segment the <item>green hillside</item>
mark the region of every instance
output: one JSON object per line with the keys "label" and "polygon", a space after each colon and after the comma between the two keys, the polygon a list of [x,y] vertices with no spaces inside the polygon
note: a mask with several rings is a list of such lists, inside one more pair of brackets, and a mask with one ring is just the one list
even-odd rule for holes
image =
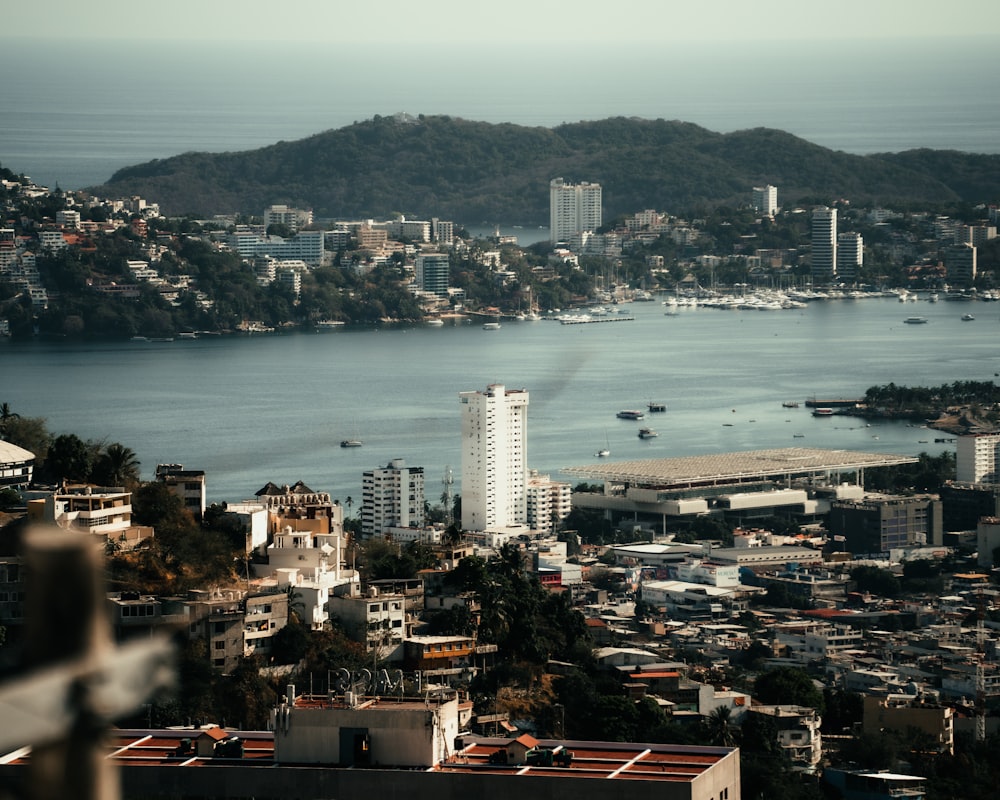
{"label": "green hillside", "polygon": [[159,203],[166,214],[259,213],[269,204],[282,203],[314,209],[317,216],[341,218],[384,217],[395,211],[423,219],[432,215],[472,224],[482,221],[537,224],[548,222],[548,182],[552,177],[601,182],[606,218],[650,207],[676,213],[709,204],[746,202],[752,185],[777,184],[782,204],[809,198],[848,198],[853,202],[924,204],[995,201],[1000,193],[1000,157],[933,151],[857,156],[826,149],[781,131],[762,128],[722,134],[679,121],[616,118],[547,128],[477,122],[444,116],[376,118],[292,142],[282,142],[256,150],[224,154],[190,153],[121,169],[96,192],[121,196],[138,194]]}

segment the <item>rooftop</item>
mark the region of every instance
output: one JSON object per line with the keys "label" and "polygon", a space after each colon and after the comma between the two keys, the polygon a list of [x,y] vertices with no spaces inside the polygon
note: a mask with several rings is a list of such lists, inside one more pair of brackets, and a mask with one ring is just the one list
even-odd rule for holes
{"label": "rooftop", "polygon": [[683,746],[667,744],[642,744],[605,742],[540,740],[539,747],[557,752],[569,751],[573,754],[571,761],[565,766],[523,763],[509,766],[490,762],[490,757],[499,750],[506,749],[509,739],[479,739],[466,746],[436,767],[436,771],[521,776],[551,776],[600,779],[689,782],[700,776],[734,752],[732,748]]}
{"label": "rooftop", "polygon": [[561,473],[592,479],[624,482],[639,486],[678,487],[693,485],[722,484],[775,477],[787,477],[899,465],[918,462],[916,457],[854,451],[807,448],[780,448],[675,458],[596,463],[590,465],[562,468]]}

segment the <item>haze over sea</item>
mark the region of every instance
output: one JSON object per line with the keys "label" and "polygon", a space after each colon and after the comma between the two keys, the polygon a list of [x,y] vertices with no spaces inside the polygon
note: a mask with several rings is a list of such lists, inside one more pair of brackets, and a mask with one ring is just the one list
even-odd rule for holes
{"label": "haze over sea", "polygon": [[373,117],[400,112],[449,115],[497,123],[545,126],[617,116],[678,119],[721,132],[764,126],[784,130],[826,147],[858,154],[925,147],[984,153],[1000,153],[1000,83],[996,79],[996,50],[989,38],[881,39],[846,41],[691,43],[634,46],[620,41],[571,47],[557,40],[550,45],[502,44],[352,44],[347,34],[337,43],[67,41],[57,46],[40,40],[10,39],[0,49],[1,164],[45,184],[74,189],[104,182],[118,168],[188,151],[235,151],[296,139]]}

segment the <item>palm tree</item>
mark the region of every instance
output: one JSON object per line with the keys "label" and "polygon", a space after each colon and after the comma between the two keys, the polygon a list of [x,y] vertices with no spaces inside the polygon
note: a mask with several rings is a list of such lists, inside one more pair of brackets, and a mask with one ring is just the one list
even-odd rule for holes
{"label": "palm tree", "polygon": [[716,706],[709,714],[707,718],[707,725],[712,743],[718,746],[729,747],[734,746],[735,740],[732,720],[732,709],[728,706]]}
{"label": "palm tree", "polygon": [[106,448],[100,459],[100,468],[107,483],[112,486],[130,486],[139,482],[139,469],[140,463],[133,450],[118,443],[113,443]]}
{"label": "palm tree", "polygon": [[348,513],[347,516],[350,517],[351,508],[353,504],[353,500],[351,496],[347,496],[345,500],[345,505],[347,508]]}
{"label": "palm tree", "polygon": [[12,410],[7,402],[3,402],[0,406],[0,436],[5,434],[9,422],[15,419],[19,419],[20,415]]}

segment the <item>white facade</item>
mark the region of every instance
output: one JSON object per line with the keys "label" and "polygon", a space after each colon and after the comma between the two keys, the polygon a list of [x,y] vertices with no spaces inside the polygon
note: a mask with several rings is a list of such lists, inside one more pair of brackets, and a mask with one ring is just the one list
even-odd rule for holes
{"label": "white facade", "polygon": [[383,535],[388,528],[421,528],[424,524],[424,467],[407,467],[402,459],[396,459],[383,468],[365,471],[363,475],[361,516],[362,526],[362,535],[366,538]]}
{"label": "white facade", "polygon": [[812,263],[811,272],[814,283],[826,283],[832,281],[836,274],[837,252],[837,210],[825,207],[814,209],[812,217],[811,235],[812,251],[811,255]]}
{"label": "white facade", "polygon": [[462,499],[462,527],[467,530],[484,531],[525,524],[527,520],[527,410],[530,394],[525,390],[508,390],[503,384],[492,384],[484,390],[459,393],[461,407],[462,461],[461,495]]}
{"label": "white facade", "polygon": [[291,208],[286,205],[273,205],[264,210],[264,223],[265,229],[273,224],[285,225],[293,231],[297,231],[301,227],[313,224],[313,211]]}
{"label": "white facade", "polygon": [[777,188],[769,184],[762,187],[753,187],[752,192],[752,205],[764,215],[773,217],[777,210]]}
{"label": "white facade", "polygon": [[1000,433],[989,433],[987,434],[968,434],[957,437],[956,448],[956,481],[966,483],[1000,483],[997,466],[1000,455]]}
{"label": "white facade", "polygon": [[568,184],[561,178],[555,178],[550,183],[550,238],[552,242],[563,241],[577,233],[596,230],[602,225],[602,190],[600,184],[584,182],[580,184]]}
{"label": "white facade", "polygon": [[554,531],[562,520],[568,516],[572,509],[571,496],[573,492],[569,483],[554,481],[547,475],[541,476],[532,472],[527,485],[527,523],[533,530],[546,533]]}

